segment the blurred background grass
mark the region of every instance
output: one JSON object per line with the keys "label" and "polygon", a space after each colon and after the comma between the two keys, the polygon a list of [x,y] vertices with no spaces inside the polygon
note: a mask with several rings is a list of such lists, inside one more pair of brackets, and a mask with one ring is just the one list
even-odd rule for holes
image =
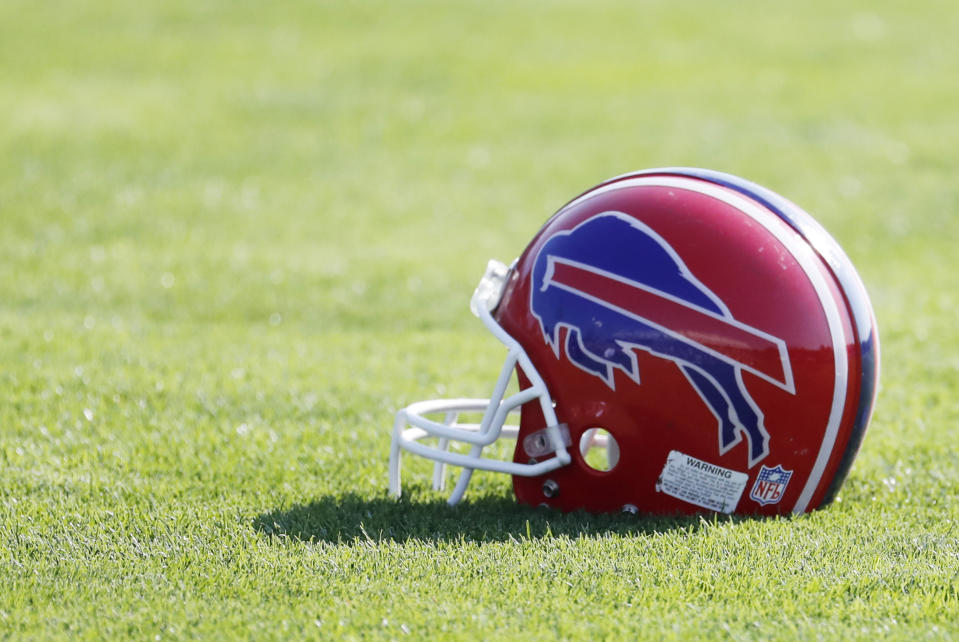
{"label": "blurred background grass", "polygon": [[[514,257],[548,214],[576,193],[608,176],[648,166],[691,165],[723,169],[771,186],[810,209],[840,239],[871,282],[887,282],[886,254],[934,241],[955,241],[953,166],[949,152],[956,144],[955,19],[948,3],[778,6],[746,2],[733,7],[695,3],[487,3],[465,4],[339,3],[30,3],[5,2],[0,52],[5,80],[0,91],[4,179],[2,251],[21,278],[3,288],[6,301],[119,304],[152,315],[264,320],[273,313],[350,327],[411,316],[414,324],[456,325],[464,315],[435,296],[468,290],[488,256]],[[163,274],[172,275],[176,288],[161,288]],[[392,319],[373,311],[396,309]]]}

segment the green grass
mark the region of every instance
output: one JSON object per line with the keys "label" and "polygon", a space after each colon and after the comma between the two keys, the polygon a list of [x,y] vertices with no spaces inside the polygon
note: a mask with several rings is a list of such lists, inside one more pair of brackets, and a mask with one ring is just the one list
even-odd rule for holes
{"label": "green grass", "polygon": [[[5,0],[0,15],[0,637],[51,638],[505,638],[954,638],[959,636],[959,331],[959,231],[958,6],[953,2],[507,2],[485,0],[465,3],[37,2]],[[883,338],[883,383],[874,421],[839,502],[810,516],[766,521],[567,515],[516,507],[507,477],[477,473],[465,504],[451,510],[427,486],[426,466],[413,466],[409,496],[397,503],[386,497],[386,461],[393,410],[409,401],[439,395],[483,396],[501,364],[502,352],[467,311],[467,299],[488,258],[512,259],[553,210],[598,180],[633,169],[681,163],[738,173],[781,192],[812,211],[845,246],[871,291]]]}

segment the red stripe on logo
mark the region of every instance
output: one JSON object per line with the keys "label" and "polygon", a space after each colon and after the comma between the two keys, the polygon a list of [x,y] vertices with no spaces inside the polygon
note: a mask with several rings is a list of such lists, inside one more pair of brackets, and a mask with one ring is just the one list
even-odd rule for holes
{"label": "red stripe on logo", "polygon": [[785,365],[780,350],[780,344],[754,329],[708,312],[698,307],[669,298],[653,290],[575,265],[555,260],[550,280],[560,286],[595,299],[664,328],[689,342],[706,348],[784,385],[788,385]]}

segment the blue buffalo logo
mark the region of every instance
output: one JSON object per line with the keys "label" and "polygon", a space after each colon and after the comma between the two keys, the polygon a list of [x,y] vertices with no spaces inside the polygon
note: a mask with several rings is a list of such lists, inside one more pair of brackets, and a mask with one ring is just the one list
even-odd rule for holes
{"label": "blue buffalo logo", "polygon": [[571,363],[615,388],[614,371],[619,370],[638,384],[642,383],[635,353],[636,349],[675,362],[717,420],[720,455],[747,438],[750,468],[769,453],[769,436],[763,423],[763,414],[744,384],[742,371],[747,371],[793,394],[795,390],[788,355],[783,340],[735,320],[724,302],[692,274],[675,250],[650,227],[621,212],[607,212],[591,217],[571,230],[555,233],[541,248],[534,261],[530,308],[540,324],[545,340],[560,358],[561,328],[566,328],[565,353]]}

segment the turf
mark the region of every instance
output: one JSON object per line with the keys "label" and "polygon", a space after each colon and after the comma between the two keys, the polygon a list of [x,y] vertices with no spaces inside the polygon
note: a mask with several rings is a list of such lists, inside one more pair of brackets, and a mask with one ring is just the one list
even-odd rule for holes
{"label": "turf", "polygon": [[[959,370],[957,221],[959,7],[953,2],[592,2],[83,2],[4,1],[0,12],[0,638],[439,638],[443,639],[952,638],[959,636]],[[810,516],[772,520],[566,515],[515,506],[506,477],[477,473],[464,504],[451,510],[427,485],[427,467],[412,467],[407,497],[396,503],[385,494],[389,431],[394,409],[420,397],[487,395],[503,354],[467,311],[467,299],[489,256],[511,260],[549,214],[577,192],[612,174],[664,164],[703,166],[743,175],[785,194],[815,214],[847,249],[871,292],[883,338],[883,381],[873,424],[838,502]]]}

